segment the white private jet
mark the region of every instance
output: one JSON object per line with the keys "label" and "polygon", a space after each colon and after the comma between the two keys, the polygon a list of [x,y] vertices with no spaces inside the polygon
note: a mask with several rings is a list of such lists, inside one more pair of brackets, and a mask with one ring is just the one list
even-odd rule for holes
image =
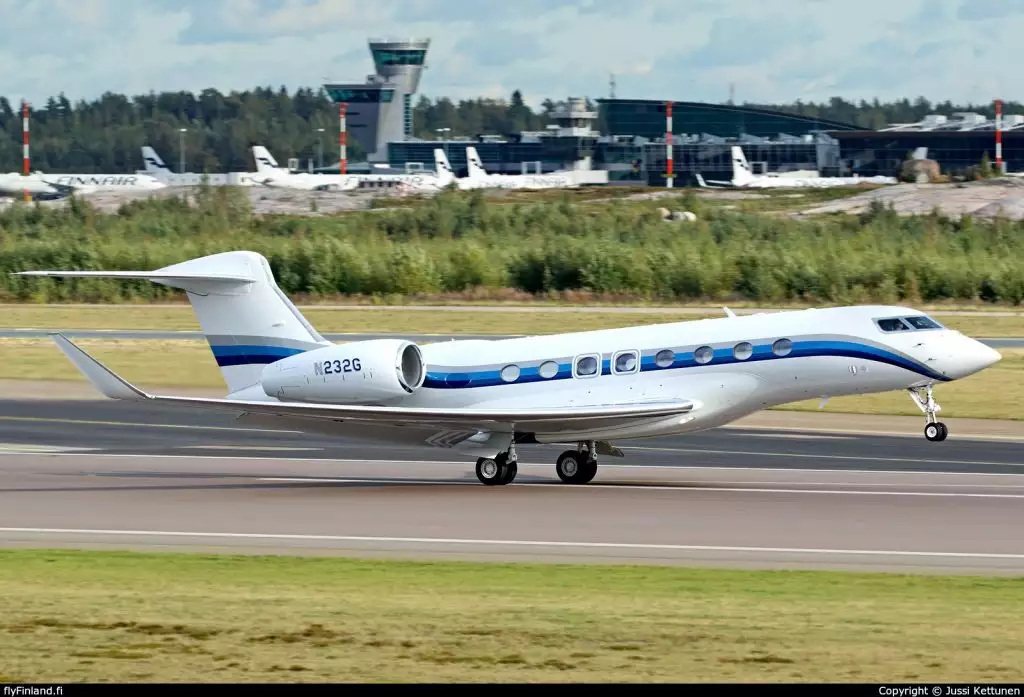
{"label": "white private jet", "polygon": [[990,366],[1002,358],[998,352],[906,306],[861,306],[768,313],[634,327],[512,339],[451,341],[420,345],[399,338],[332,344],[314,329],[278,288],[267,260],[256,252],[232,251],[187,261],[152,271],[26,271],[22,276],[140,279],[185,290],[229,390],[224,399],[153,395],[128,383],[57,332],[55,343],[101,393],[110,398],[237,412],[239,420],[261,426],[450,449],[477,458],[476,474],[484,485],[509,484],[517,474],[517,447],[526,444],[571,444],[556,460],[555,472],[565,483],[586,484],[596,475],[598,454],[623,456],[609,441],[689,433],[718,427],[765,408],[811,398],[906,390],[926,415],[925,436],[929,441],[944,441],[949,431],[937,418],[932,386],[964,378]]}
{"label": "white private jet", "polygon": [[740,146],[731,146],[732,179],[728,181],[712,180],[705,181],[701,174],[695,174],[699,186],[707,188],[828,188],[866,184],[897,184],[897,179],[890,177],[877,176],[871,177],[841,177],[791,176],[784,174],[755,175]]}
{"label": "white private jet", "polygon": [[[466,149],[467,163],[467,177],[454,180],[457,187],[461,189],[484,189],[488,188],[507,189],[544,189],[579,188],[578,182],[568,173],[556,172],[544,174],[522,174],[518,175],[492,174],[487,172],[475,147],[469,145]],[[454,176],[453,171],[443,151],[435,150],[435,159],[442,157],[448,172]],[[439,172],[441,167],[441,162],[437,161]]]}
{"label": "white private jet", "polygon": [[139,174],[147,174],[170,186],[198,186],[205,181],[211,185],[223,185],[252,186],[256,183],[252,180],[256,172],[209,173],[173,172],[152,147],[148,146],[141,147],[144,169]]}
{"label": "white private jet", "polygon": [[437,191],[444,188],[450,183],[450,179],[432,172],[396,174],[333,174],[294,172],[280,166],[264,146],[252,146],[253,153],[258,173],[253,180],[268,187],[307,190],[332,190],[349,191],[362,189],[405,188],[411,191]]}

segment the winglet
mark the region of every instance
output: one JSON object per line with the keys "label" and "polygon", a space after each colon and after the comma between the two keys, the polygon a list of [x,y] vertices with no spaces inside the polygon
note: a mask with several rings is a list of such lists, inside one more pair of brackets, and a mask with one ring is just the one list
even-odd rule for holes
{"label": "winglet", "polygon": [[732,318],[736,317],[735,313],[730,309],[727,307],[722,308],[725,312],[727,316]]}
{"label": "winglet", "polygon": [[58,347],[74,364],[87,379],[102,393],[108,398],[120,400],[139,401],[152,399],[152,397],[124,380],[94,358],[89,355],[60,333],[56,333],[51,335]]}

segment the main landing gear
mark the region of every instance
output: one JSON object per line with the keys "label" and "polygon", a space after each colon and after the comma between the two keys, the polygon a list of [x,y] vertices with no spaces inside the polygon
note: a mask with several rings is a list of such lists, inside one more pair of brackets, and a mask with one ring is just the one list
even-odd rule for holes
{"label": "main landing gear", "polygon": [[[568,484],[587,484],[595,477],[598,467],[596,456],[596,442],[590,441],[578,445],[577,449],[564,451],[556,460],[556,472],[561,481]],[[517,457],[513,443],[507,452],[499,454],[493,458],[479,458],[476,465],[476,474],[481,483],[489,486],[506,485],[512,482],[517,474]]]}
{"label": "main landing gear", "polygon": [[510,484],[517,476],[517,457],[513,442],[508,451],[497,455],[493,458],[479,458],[476,465],[476,475],[482,483],[489,486]]}
{"label": "main landing gear", "polygon": [[944,441],[948,435],[948,428],[944,423],[937,421],[936,414],[942,409],[934,400],[932,394],[932,385],[921,388],[911,388],[907,390],[917,406],[925,413],[927,421],[924,431],[927,441],[936,442]]}
{"label": "main landing gear", "polygon": [[563,482],[569,484],[585,484],[590,482],[597,473],[598,465],[596,458],[596,444],[592,441],[588,441],[584,450],[584,444],[580,443],[576,450],[568,450],[559,455],[556,464],[556,473]]}

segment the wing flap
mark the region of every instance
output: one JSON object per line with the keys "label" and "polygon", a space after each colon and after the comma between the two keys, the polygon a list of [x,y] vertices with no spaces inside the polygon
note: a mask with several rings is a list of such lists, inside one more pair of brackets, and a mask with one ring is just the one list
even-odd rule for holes
{"label": "wing flap", "polygon": [[534,431],[584,430],[610,426],[623,426],[635,421],[684,415],[696,408],[693,402],[685,400],[596,405],[577,407],[491,409],[471,408],[448,409],[317,404],[290,402],[241,400],[150,395],[126,381],[61,334],[56,333],[51,336],[59,348],[94,386],[108,398],[133,401],[150,401],[247,414],[258,414],[296,419],[419,426],[442,426],[467,430]]}

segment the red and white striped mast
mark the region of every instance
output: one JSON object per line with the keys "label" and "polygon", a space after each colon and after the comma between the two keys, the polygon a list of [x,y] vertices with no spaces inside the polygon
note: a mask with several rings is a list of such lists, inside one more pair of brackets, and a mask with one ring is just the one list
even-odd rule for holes
{"label": "red and white striped mast", "polygon": [[347,120],[346,115],[347,107],[347,103],[339,103],[339,147],[340,151],[339,170],[340,174],[347,174]]}
{"label": "red and white striped mast", "polygon": [[673,184],[673,130],[672,101],[665,102],[666,117],[666,188],[672,188]]}
{"label": "red and white striped mast", "polygon": [[996,141],[995,158],[997,171],[1001,174],[1005,171],[1003,169],[1002,146],[1002,100],[996,98],[995,103],[995,133]]}
{"label": "red and white striped mast", "polygon": [[[30,159],[29,136],[29,119],[30,109],[28,101],[23,101],[22,106],[23,147],[23,175],[27,178],[30,174]],[[30,201],[31,197],[26,186],[24,193],[24,197],[25,201]]]}

